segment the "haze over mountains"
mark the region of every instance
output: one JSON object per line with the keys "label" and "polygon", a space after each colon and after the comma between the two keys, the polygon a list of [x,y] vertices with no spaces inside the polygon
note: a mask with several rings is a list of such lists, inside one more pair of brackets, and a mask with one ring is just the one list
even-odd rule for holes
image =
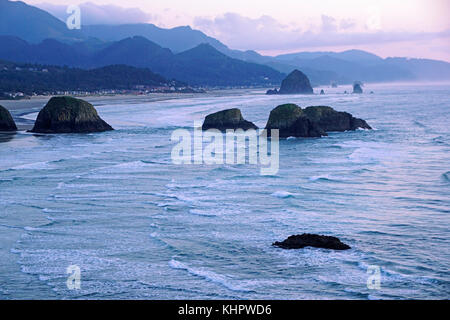
{"label": "haze over mountains", "polygon": [[350,83],[356,80],[369,82],[404,81],[431,81],[450,80],[450,64],[442,61],[422,59],[390,58],[384,59],[370,53],[358,50],[351,50],[339,53],[331,52],[305,52],[281,55],[276,57],[263,56],[254,51],[245,51],[233,50],[217,40],[189,27],[181,27],[166,29],[150,24],[98,25],[82,26],[81,30],[68,30],[64,22],[42,10],[24,3],[0,0],[0,59],[21,62],[88,68],[94,68],[114,64],[124,64],[141,68],[148,68],[168,78],[187,82],[192,85],[213,86],[245,86],[258,85],[269,86],[280,83],[284,75],[297,68],[307,74],[313,84]]}

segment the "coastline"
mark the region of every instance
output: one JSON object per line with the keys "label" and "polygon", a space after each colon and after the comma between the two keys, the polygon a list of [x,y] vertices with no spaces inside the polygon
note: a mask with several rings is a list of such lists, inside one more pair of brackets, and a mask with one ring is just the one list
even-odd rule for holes
{"label": "coastline", "polygon": [[[111,105],[119,103],[128,103],[132,104],[180,99],[191,98],[211,97],[244,94],[257,91],[265,94],[265,88],[246,88],[244,89],[221,89],[211,90],[205,93],[152,93],[144,95],[125,94],[109,95],[84,95],[80,96],[76,95],[73,97],[85,100],[94,105],[95,106]],[[47,102],[52,97],[57,95],[50,95],[48,96],[36,96],[29,99],[17,100],[0,100],[0,104],[6,108],[15,116],[23,115],[39,111]]]}

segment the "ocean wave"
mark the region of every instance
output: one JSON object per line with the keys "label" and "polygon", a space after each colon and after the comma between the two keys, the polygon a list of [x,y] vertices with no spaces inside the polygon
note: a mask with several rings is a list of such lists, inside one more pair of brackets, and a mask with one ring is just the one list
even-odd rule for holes
{"label": "ocean wave", "polygon": [[321,180],[326,181],[328,181],[332,180],[329,175],[320,175],[316,176],[313,176],[308,178],[308,180],[313,182]]}
{"label": "ocean wave", "polygon": [[207,210],[190,209],[189,212],[191,214],[199,216],[211,217],[215,217],[218,215],[211,213],[211,210],[205,211]]}
{"label": "ocean wave", "polygon": [[231,279],[230,277],[219,274],[208,270],[204,268],[197,268],[191,267],[179,261],[173,259],[169,262],[169,266],[174,269],[184,270],[193,275],[202,278],[206,280],[220,285],[232,291],[245,292],[251,292],[254,291],[244,287],[233,283],[235,280]]}
{"label": "ocean wave", "polygon": [[[422,284],[435,284],[439,283],[439,280],[424,276],[410,275],[402,274],[386,268],[380,266],[381,278],[381,284],[383,287],[383,283],[396,282],[408,282]],[[359,262],[358,267],[362,270],[367,271],[370,265],[364,262]]]}
{"label": "ocean wave", "polygon": [[41,162],[36,162],[25,164],[19,165],[11,168],[9,169],[16,170],[42,170],[49,169],[51,168],[49,163],[51,162],[47,161],[43,161]]}
{"label": "ocean wave", "polygon": [[281,191],[277,191],[273,193],[272,192],[271,196],[279,198],[283,198],[283,199],[287,198],[291,198],[295,197],[295,194],[289,193],[291,192]]}

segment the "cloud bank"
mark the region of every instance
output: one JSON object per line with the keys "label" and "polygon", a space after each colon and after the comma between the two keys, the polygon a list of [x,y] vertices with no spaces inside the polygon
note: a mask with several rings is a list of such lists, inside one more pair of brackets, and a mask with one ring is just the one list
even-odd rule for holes
{"label": "cloud bank", "polygon": [[[79,4],[81,11],[81,19],[82,25],[105,24],[111,25],[116,24],[141,23],[145,23],[156,18],[152,15],[147,13],[138,8],[124,8],[113,5],[98,5],[90,2]],[[66,13],[67,5],[58,5],[47,3],[36,4],[35,6],[50,13],[59,19],[65,22],[69,15]]]}
{"label": "cloud bank", "polygon": [[197,17],[194,21],[194,26],[208,34],[219,39],[229,46],[236,49],[252,49],[261,51],[274,50],[296,50],[300,48],[308,48],[369,45],[403,42],[431,40],[450,37],[450,30],[439,32],[413,32],[391,31],[381,31],[376,15],[370,18],[364,25],[358,24],[355,20],[349,19],[339,20],[330,16],[322,15],[320,24],[308,26],[304,29],[300,29],[301,21],[294,25],[284,24],[267,15],[256,18],[245,17],[236,13],[227,13],[213,18]]}

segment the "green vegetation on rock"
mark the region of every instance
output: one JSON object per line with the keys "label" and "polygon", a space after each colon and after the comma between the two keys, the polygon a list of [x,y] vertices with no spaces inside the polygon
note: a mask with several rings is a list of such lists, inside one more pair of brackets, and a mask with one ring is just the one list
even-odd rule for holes
{"label": "green vegetation on rock", "polygon": [[43,133],[78,133],[99,132],[113,130],[112,127],[100,118],[95,108],[89,103],[83,100],[65,96],[51,98],[47,104],[39,113],[36,121],[34,127],[30,132]]}
{"label": "green vegetation on rock", "polygon": [[221,131],[225,131],[228,129],[241,129],[245,130],[252,129],[257,129],[257,126],[250,122],[244,119],[240,110],[241,109],[234,108],[232,109],[224,110],[211,114],[206,117],[201,130],[216,129]]}

